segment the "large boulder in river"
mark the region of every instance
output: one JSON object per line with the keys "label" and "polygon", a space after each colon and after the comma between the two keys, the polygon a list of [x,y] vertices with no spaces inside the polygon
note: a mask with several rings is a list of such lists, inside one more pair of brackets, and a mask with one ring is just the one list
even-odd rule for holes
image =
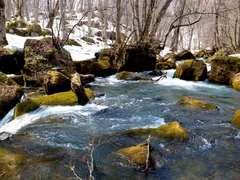
{"label": "large boulder in river", "polygon": [[[23,102],[17,104],[14,110],[14,118],[15,118],[29,112],[34,110],[38,108],[43,105],[77,105],[79,104],[79,100],[77,95],[72,91],[66,91],[68,92],[56,93],[52,95],[48,95],[36,98],[29,99]],[[89,100],[93,98],[94,97],[93,92],[89,89],[85,88],[84,90]]]}
{"label": "large boulder in river", "polygon": [[10,110],[18,103],[19,103],[21,98],[23,94],[23,92],[20,87],[21,86],[18,86],[16,82],[15,82],[10,78],[8,78],[5,74],[0,72],[0,119],[4,117],[8,112]]}
{"label": "large boulder in river", "polygon": [[203,81],[207,78],[207,69],[206,65],[203,61],[199,60],[196,60],[192,59],[190,60],[185,60],[180,63],[177,68],[174,74],[174,78],[177,78],[185,80]]}
{"label": "large boulder in river", "polygon": [[143,144],[139,144],[135,146],[127,147],[119,150],[118,153],[120,155],[125,157],[129,160],[134,164],[138,165],[139,166],[146,167],[146,163],[148,162],[147,166],[150,167],[154,165],[154,154],[153,156],[151,145],[150,145],[147,143]]}
{"label": "large boulder in river", "polygon": [[176,103],[184,105],[191,107],[197,108],[201,108],[209,110],[216,110],[217,108],[217,106],[213,104],[210,104],[200,100],[185,96],[185,97],[182,98]]}
{"label": "large boulder in river", "polygon": [[118,80],[129,80],[133,81],[138,80],[152,80],[149,74],[148,76],[147,74],[134,72],[123,71],[119,73],[118,72],[117,76],[116,76]]}
{"label": "large boulder in river", "polygon": [[118,47],[115,58],[115,64],[118,71],[123,71],[140,72],[150,70],[154,70],[156,65],[156,56],[155,52],[151,47],[150,45],[146,44],[141,44],[133,46],[128,46],[124,48],[121,46],[122,47]]}
{"label": "large boulder in river", "polygon": [[188,134],[186,130],[178,123],[180,122],[170,122],[156,128],[141,128],[129,130],[123,133],[132,136],[136,136],[151,135],[154,137],[161,139],[172,140],[177,140],[181,141],[189,139],[188,138]]}
{"label": "large boulder in river", "polygon": [[179,61],[190,59],[196,59],[194,55],[188,50],[184,50],[182,51],[176,55],[176,60]]}
{"label": "large boulder in river", "polygon": [[112,50],[113,49],[103,49],[100,54],[97,60],[98,65],[99,63],[100,69],[101,67],[100,74],[98,75],[105,76],[111,75],[115,73],[116,73],[116,68],[113,63],[114,57]]}
{"label": "large boulder in river", "polygon": [[238,90],[236,91],[240,91],[240,73],[238,73],[234,75],[231,81],[231,82],[233,89]]}
{"label": "large boulder in river", "polygon": [[44,87],[45,91],[48,95],[61,92],[67,91],[71,89],[70,85],[70,81],[71,82],[69,78],[60,72],[51,70],[53,71],[48,71],[44,78]]}
{"label": "large boulder in river", "polygon": [[238,110],[237,110],[234,116],[231,121],[231,123],[240,129],[240,109]]}
{"label": "large boulder in river", "polygon": [[212,60],[212,64],[210,73],[209,74],[209,78],[208,78],[210,82],[220,83],[221,84],[225,84],[229,85],[230,83],[231,78],[240,71],[240,58],[236,57],[228,56],[217,56]]}
{"label": "large boulder in river", "polygon": [[32,82],[32,81],[36,84],[41,86],[43,82],[43,78],[47,73],[50,70],[54,68],[58,68],[63,73],[67,76],[70,77],[72,73],[76,72],[76,68],[70,54],[66,50],[62,48],[61,50],[56,48],[53,44],[52,39],[48,38],[45,38],[41,40],[32,39],[28,39],[25,43],[24,47],[25,63],[24,68],[23,70],[26,75],[27,82]]}
{"label": "large boulder in river", "polygon": [[23,67],[25,62],[24,61],[24,56],[23,52],[17,51],[11,51],[0,47],[0,71],[7,74],[20,74],[20,72]]}
{"label": "large boulder in river", "polygon": [[93,74],[97,76],[100,76],[104,74],[102,71],[102,68],[98,62],[93,60],[85,60],[83,61],[76,61],[74,62],[78,73],[81,74]]}

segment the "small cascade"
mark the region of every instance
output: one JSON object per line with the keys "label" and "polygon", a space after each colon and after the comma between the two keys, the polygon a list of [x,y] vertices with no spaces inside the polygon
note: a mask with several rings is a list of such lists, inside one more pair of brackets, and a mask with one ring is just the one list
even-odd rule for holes
{"label": "small cascade", "polygon": [[12,120],[13,120],[14,108],[10,110],[6,115],[0,122],[0,128],[7,123]]}

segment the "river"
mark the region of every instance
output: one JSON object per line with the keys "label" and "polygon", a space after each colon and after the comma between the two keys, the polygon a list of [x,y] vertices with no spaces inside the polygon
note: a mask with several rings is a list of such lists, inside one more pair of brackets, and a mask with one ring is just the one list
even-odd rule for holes
{"label": "river", "polygon": [[[174,70],[168,70],[168,77],[158,81],[121,81],[116,79],[115,75],[105,78],[98,78],[88,86],[96,93],[103,94],[84,106],[44,106],[32,112],[19,117],[15,120],[7,122],[12,117],[10,112],[0,125],[0,132],[7,132],[13,134],[9,139],[0,143],[5,148],[22,153],[27,157],[29,161],[24,161],[18,175],[22,179],[65,179],[78,176],[84,179],[88,178],[89,170],[86,161],[89,154],[89,148],[93,138],[95,147],[93,152],[94,168],[93,174],[96,179],[119,180],[130,179],[190,180],[194,179],[203,180],[234,180],[240,179],[240,131],[229,123],[237,109],[240,109],[240,93],[228,86],[212,84],[207,81],[201,82],[186,81],[172,78]],[[152,138],[151,143],[157,154],[156,165],[154,169],[143,171],[117,155],[117,151],[124,147],[136,145],[146,139],[118,135],[122,131],[135,128],[152,127],[158,127],[166,122],[178,121],[189,133],[189,140],[184,142],[158,140]],[[218,110],[210,111],[181,106],[175,103],[183,96],[189,96],[218,106]],[[74,174],[71,170],[70,165],[75,165]]]}

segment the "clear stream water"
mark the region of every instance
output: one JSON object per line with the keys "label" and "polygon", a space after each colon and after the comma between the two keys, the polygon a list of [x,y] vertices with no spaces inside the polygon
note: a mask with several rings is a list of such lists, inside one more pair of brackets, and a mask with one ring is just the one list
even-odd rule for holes
{"label": "clear stream water", "polygon": [[[119,81],[113,76],[106,78],[98,78],[89,86],[93,91],[105,95],[96,98],[84,106],[66,106],[42,107],[15,120],[6,123],[11,117],[11,111],[0,123],[0,132],[6,132],[14,134],[8,140],[1,142],[0,146],[25,155],[29,159],[22,164],[22,168],[18,173],[18,178],[23,179],[65,179],[75,177],[69,166],[74,164],[76,173],[83,179],[87,179],[89,173],[85,157],[89,154],[89,147],[90,137],[95,137],[95,145],[99,142],[103,143],[94,149],[93,153],[94,165],[94,179],[133,180],[137,179],[184,180],[236,180],[240,179],[240,131],[229,123],[237,109],[240,109],[240,93],[227,86],[211,84],[206,81],[200,82],[187,81],[171,78],[175,70],[168,70],[168,78],[156,82],[142,81]],[[190,139],[185,142],[169,141],[150,139],[156,154],[156,163],[155,168],[144,172],[127,161],[118,156],[116,152],[123,147],[132,146],[144,142],[145,138],[129,137],[118,133],[128,129],[144,127],[157,127],[165,123],[177,120],[188,131]],[[213,111],[209,111],[181,106],[175,103],[183,96],[190,96],[217,105],[220,109]]]}

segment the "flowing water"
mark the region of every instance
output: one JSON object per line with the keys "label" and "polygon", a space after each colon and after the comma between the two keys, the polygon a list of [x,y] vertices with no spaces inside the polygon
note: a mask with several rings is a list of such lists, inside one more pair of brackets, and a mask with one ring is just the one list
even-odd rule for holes
{"label": "flowing water", "polygon": [[[2,136],[6,136],[5,132],[13,134],[9,139],[2,142],[3,147],[25,155],[29,161],[24,161],[18,175],[22,179],[64,179],[76,177],[71,170],[70,165],[75,165],[75,173],[85,180],[89,175],[86,157],[89,155],[89,148],[93,138],[95,147],[93,152],[94,168],[93,174],[96,179],[133,179],[190,180],[195,179],[234,180],[240,179],[240,132],[229,123],[237,109],[239,109],[240,93],[227,86],[211,84],[207,82],[196,82],[172,79],[173,70],[169,70],[167,78],[156,82],[144,81],[119,81],[113,76],[106,78],[97,78],[95,82],[90,84],[90,88],[96,93],[105,95],[96,98],[84,106],[45,106],[11,121],[11,111],[0,123],[0,130]],[[189,133],[189,140],[185,142],[167,141],[152,139],[151,143],[157,155],[155,168],[143,171],[117,155],[117,151],[124,147],[136,145],[146,139],[120,135],[119,132],[130,129],[148,127],[158,127],[166,122],[178,121]],[[218,110],[210,111],[180,106],[176,103],[182,96],[190,96],[218,106]]]}

